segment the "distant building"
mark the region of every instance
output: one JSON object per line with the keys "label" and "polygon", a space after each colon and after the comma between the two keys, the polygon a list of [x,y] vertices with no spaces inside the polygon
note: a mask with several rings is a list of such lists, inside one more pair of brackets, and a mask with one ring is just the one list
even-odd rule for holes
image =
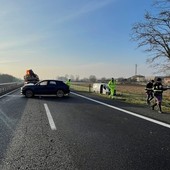
{"label": "distant building", "polygon": [[155,80],[155,76],[148,76],[144,78],[147,80],[145,81]]}
{"label": "distant building", "polygon": [[146,81],[145,76],[140,75],[136,75],[134,76],[133,76],[129,78],[131,81],[140,82],[145,82]]}

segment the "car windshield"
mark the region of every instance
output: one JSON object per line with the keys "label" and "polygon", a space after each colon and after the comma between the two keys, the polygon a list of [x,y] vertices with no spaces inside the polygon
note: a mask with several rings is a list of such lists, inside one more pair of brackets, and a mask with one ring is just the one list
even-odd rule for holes
{"label": "car windshield", "polygon": [[41,82],[40,82],[36,85],[43,86],[44,86],[48,84],[48,81],[43,81]]}

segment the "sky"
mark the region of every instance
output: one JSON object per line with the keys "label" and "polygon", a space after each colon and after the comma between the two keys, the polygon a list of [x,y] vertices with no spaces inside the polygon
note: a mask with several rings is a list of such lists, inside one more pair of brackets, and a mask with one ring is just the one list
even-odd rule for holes
{"label": "sky", "polygon": [[117,78],[122,77],[127,78],[135,75],[136,66],[137,64],[137,74],[145,76],[152,76],[155,71],[153,68],[150,68],[146,61],[150,54],[143,52],[143,49],[137,48],[137,42],[132,42],[130,36],[133,24],[144,20],[144,15],[146,11],[153,11],[152,5],[153,1],[151,0],[64,0],[0,0],[0,74],[9,74],[22,79],[28,69],[32,69],[41,79],[55,79],[59,76],[72,75],[81,78],[89,78],[90,75],[94,75],[98,78],[110,78],[112,77]]}

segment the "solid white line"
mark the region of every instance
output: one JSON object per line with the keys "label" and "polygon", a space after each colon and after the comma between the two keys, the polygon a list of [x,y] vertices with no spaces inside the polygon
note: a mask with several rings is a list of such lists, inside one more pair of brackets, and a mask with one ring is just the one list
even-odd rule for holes
{"label": "solid white line", "polygon": [[51,114],[49,109],[47,105],[48,104],[44,104],[44,105],[46,112],[49,122],[50,126],[52,130],[56,130],[56,127]]}
{"label": "solid white line", "polygon": [[141,115],[139,115],[133,112],[122,109],[108,104],[95,100],[88,97],[86,97],[82,95],[72,92],[71,93],[73,94],[86,99],[97,103],[108,107],[112,108],[116,110],[118,110],[122,112],[125,112],[126,113],[142,119],[149,121],[154,123],[165,127],[170,128],[170,124],[165,123],[157,120],[155,120],[151,118],[146,117]]}

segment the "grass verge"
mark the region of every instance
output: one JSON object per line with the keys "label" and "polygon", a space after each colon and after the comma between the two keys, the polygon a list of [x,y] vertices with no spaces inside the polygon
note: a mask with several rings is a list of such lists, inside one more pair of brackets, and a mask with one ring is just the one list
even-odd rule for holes
{"label": "grass verge", "polygon": [[[125,85],[127,86],[117,86],[117,95],[113,97],[113,99],[120,100],[127,103],[142,105],[146,105],[146,94],[143,86],[139,86],[133,85],[135,86],[129,85],[131,86]],[[91,85],[86,84],[76,85],[73,84],[71,87],[73,90],[84,92],[92,92],[92,90]],[[166,93],[168,94],[163,95],[162,110],[165,112],[169,112],[170,114],[170,103],[169,92]],[[98,93],[97,93],[94,94],[97,95],[107,98],[110,96]]]}

